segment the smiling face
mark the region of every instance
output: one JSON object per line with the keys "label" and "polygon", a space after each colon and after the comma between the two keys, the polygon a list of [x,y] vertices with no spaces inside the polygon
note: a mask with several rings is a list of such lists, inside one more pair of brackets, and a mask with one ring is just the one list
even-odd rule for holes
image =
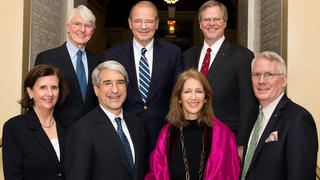
{"label": "smiling face", "polygon": [[38,78],[32,88],[28,87],[27,86],[27,91],[30,98],[31,99],[33,99],[34,103],[34,108],[41,111],[52,111],[59,97],[59,81],[57,76],[55,75],[49,75],[51,76],[46,76],[40,77]]}
{"label": "smiling face", "polygon": [[80,16],[79,12],[76,11],[73,16],[72,20],[71,20],[70,24],[66,24],[66,30],[68,33],[68,38],[71,43],[79,49],[80,49],[86,45],[86,44],[90,39],[94,31],[93,23],[90,21],[85,20]]}
{"label": "smiling face", "polygon": [[109,69],[105,69],[101,71],[100,78],[99,87],[95,86],[94,85],[94,90],[96,95],[98,98],[100,105],[101,105],[107,110],[117,116],[121,113],[121,111],[122,105],[125,100],[127,93],[126,89],[127,85],[124,77],[120,72],[113,70]]}
{"label": "smiling face", "polygon": [[222,37],[223,37],[224,33],[224,29],[226,28],[226,21],[224,21],[222,12],[220,7],[218,6],[213,6],[204,10],[202,13],[201,21],[199,22],[200,24],[200,29],[202,30],[206,43],[210,46],[213,44]]}
{"label": "smiling face", "polygon": [[155,8],[141,4],[137,4],[132,11],[132,13],[131,18],[128,19],[129,25],[135,39],[140,45],[145,46],[151,42],[154,36],[155,32],[158,28],[158,24],[159,20],[157,19],[156,18],[156,13],[154,9]]}
{"label": "smiling face", "polygon": [[[265,78],[262,74],[258,79],[252,78],[252,84],[255,96],[256,96],[262,106],[264,107],[268,105],[276,99],[284,90],[286,86],[287,80],[287,76],[285,75],[277,75],[272,78],[274,79],[266,80]],[[276,61],[271,61],[263,57],[259,57],[261,58],[256,59],[253,65],[252,73],[258,73],[263,74],[265,73],[280,74],[278,67],[278,62]]]}
{"label": "smiling face", "polygon": [[198,114],[199,112],[202,108],[205,102],[205,92],[202,85],[201,85],[200,81],[199,81],[195,79],[189,79],[185,81],[181,94],[181,98],[182,110],[183,108],[185,118],[189,120],[194,120],[198,118]]}

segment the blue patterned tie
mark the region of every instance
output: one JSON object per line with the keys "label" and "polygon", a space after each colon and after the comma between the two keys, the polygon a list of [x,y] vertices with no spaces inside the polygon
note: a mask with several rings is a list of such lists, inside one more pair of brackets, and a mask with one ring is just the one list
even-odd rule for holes
{"label": "blue patterned tie", "polygon": [[140,86],[139,87],[142,99],[144,103],[146,103],[147,97],[148,92],[150,84],[150,74],[148,61],[145,56],[145,54],[147,50],[146,48],[142,48],[141,52],[141,56],[139,64],[139,82]]}
{"label": "blue patterned tie", "polygon": [[121,123],[121,119],[120,117],[116,117],[115,120],[118,126],[117,128],[117,132],[119,136],[126,153],[126,155],[128,159],[130,167],[132,171],[133,176],[134,178],[135,166],[133,160],[133,158],[129,143],[122,129]]}
{"label": "blue patterned tie", "polygon": [[82,52],[80,49],[77,53],[77,59],[76,68],[76,72],[80,88],[82,96],[83,101],[85,101],[86,91],[87,83],[86,76],[83,63],[82,60]]}
{"label": "blue patterned tie", "polygon": [[261,107],[259,110],[259,114],[255,125],[253,131],[251,139],[247,152],[244,163],[243,168],[241,179],[241,180],[245,180],[246,175],[248,171],[248,169],[251,163],[253,156],[253,155],[255,151],[258,140],[259,134],[260,129],[263,118],[263,112]]}

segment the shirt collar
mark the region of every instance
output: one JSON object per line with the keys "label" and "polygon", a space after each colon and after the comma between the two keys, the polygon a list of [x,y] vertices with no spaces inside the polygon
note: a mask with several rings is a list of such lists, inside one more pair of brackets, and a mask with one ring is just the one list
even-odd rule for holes
{"label": "shirt collar", "polygon": [[100,104],[99,105],[101,108],[111,121],[114,121],[116,117],[120,117],[123,121],[123,111],[121,108],[121,113],[117,116],[116,116],[112,113],[107,110]]}
{"label": "shirt collar", "polygon": [[203,47],[206,51],[208,48],[212,48],[211,49],[213,53],[213,54],[217,54],[217,53],[219,50],[221,46],[225,39],[225,38],[223,35],[222,37],[211,46],[209,46],[204,40],[204,43]]}
{"label": "shirt collar", "polygon": [[[71,56],[76,56],[76,55],[79,50],[76,46],[74,46],[68,39],[66,45],[69,52]],[[84,47],[80,49],[82,52],[83,54],[85,51],[85,47]]]}
{"label": "shirt collar", "polygon": [[153,47],[154,39],[152,39],[152,41],[144,47],[138,43],[135,39],[134,37],[133,40],[133,44],[135,47],[136,48],[141,51],[142,48],[146,48],[148,53],[148,49],[149,50]]}
{"label": "shirt collar", "polygon": [[[271,115],[272,115],[277,105],[283,96],[284,95],[284,91],[282,94],[278,96],[275,100],[265,107],[263,109],[263,113],[266,119],[270,119]],[[261,108],[261,105],[260,106]]]}

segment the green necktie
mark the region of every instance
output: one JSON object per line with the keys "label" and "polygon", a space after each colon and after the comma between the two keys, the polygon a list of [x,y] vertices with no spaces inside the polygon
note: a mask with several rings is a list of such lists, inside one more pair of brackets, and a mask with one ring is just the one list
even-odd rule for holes
{"label": "green necktie", "polygon": [[252,159],[255,151],[259,136],[259,132],[261,125],[261,124],[263,117],[263,112],[261,107],[259,110],[259,114],[255,125],[254,128],[253,132],[247,153],[245,159],[242,173],[241,180],[245,180],[246,175]]}

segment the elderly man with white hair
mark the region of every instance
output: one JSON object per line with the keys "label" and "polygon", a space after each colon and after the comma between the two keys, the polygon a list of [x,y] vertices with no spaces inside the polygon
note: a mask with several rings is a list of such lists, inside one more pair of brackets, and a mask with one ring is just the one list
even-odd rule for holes
{"label": "elderly man with white hair", "polygon": [[86,48],[85,49],[86,44],[90,39],[94,32],[96,18],[89,8],[83,5],[80,5],[71,11],[67,19],[66,26],[66,30],[68,34],[68,39],[62,46],[39,53],[35,61],[35,65],[44,64],[48,64],[54,66],[62,71],[70,90],[66,100],[60,107],[56,107],[55,111],[62,121],[62,124],[66,127],[68,127],[81,117],[83,116],[93,109],[98,103],[97,99],[94,93],[90,75],[95,67],[100,63],[101,59]]}
{"label": "elderly man with white hair", "polygon": [[251,130],[248,135],[248,139],[244,157],[241,180],[307,180],[315,179],[315,174],[318,146],[317,133],[315,123],[313,117],[306,109],[291,101],[284,92],[286,87],[287,81],[286,65],[283,59],[277,53],[265,51],[258,55],[252,62],[252,75],[251,77],[254,93],[260,103],[259,110],[253,117],[256,121],[252,121]]}

